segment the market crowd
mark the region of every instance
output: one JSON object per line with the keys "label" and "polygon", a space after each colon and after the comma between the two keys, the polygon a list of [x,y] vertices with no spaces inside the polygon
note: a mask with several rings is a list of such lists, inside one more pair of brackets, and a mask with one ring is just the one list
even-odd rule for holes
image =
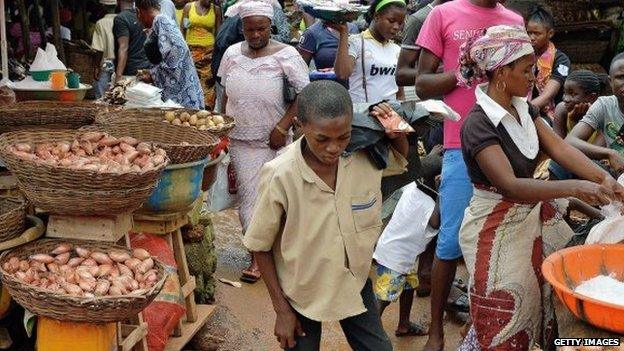
{"label": "market crowd", "polygon": [[[110,85],[133,76],[163,89],[163,97],[190,108],[218,109],[236,120],[230,146],[232,187],[237,188],[244,243],[252,255],[251,265],[241,273],[246,282],[265,281],[276,313],[275,334],[280,347],[291,350],[319,350],[322,322],[339,321],[351,347],[356,350],[392,350],[392,346],[381,324],[380,315],[391,302],[400,302],[400,316],[395,336],[427,336],[426,350],[444,350],[444,311],[470,312],[460,350],[527,350],[535,347],[550,348],[557,331],[551,291],[538,270],[544,257],[581,236],[568,214],[575,209],[596,223],[602,218],[597,206],[624,199],[624,188],[615,180],[624,169],[624,54],[615,55],[606,75],[572,68],[573,63],[552,41],[556,24],[549,10],[538,5],[524,17],[495,0],[434,0],[416,9],[404,0],[374,0],[363,18],[351,23],[331,23],[303,14],[297,25],[303,30],[298,42],[291,42],[291,28],[282,3],[276,0],[195,0],[99,0],[107,13],[94,26],[92,46],[104,53],[96,87],[100,96]],[[371,116],[382,120],[392,118],[397,102],[416,98],[441,100],[462,118],[429,125],[410,135],[390,130],[379,137],[381,144],[367,143],[356,131],[361,118],[355,107],[364,103]],[[376,245],[384,226],[380,212],[394,192],[413,182],[432,200],[428,210],[407,214],[436,234],[415,260],[409,251],[418,237],[397,234],[394,246]],[[427,328],[409,320],[414,294],[431,297],[431,325]],[[469,282],[456,279],[457,265],[463,258],[469,274]],[[372,258],[374,253],[408,268],[398,270]],[[383,168],[369,158],[374,147],[383,160]],[[536,176],[547,169],[549,177]]]}

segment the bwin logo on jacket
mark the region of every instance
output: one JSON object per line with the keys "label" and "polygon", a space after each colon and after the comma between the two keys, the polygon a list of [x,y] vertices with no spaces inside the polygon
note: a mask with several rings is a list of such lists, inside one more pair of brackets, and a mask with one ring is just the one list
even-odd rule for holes
{"label": "bwin logo on jacket", "polygon": [[374,76],[378,75],[383,76],[394,76],[395,74],[397,65],[393,65],[392,67],[378,67],[374,64],[372,64],[371,67],[369,74],[370,76]]}

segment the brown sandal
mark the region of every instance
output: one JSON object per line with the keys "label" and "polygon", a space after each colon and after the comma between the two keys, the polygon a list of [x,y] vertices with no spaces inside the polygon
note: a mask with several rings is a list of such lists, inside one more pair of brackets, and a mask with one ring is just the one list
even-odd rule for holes
{"label": "brown sandal", "polygon": [[242,275],[240,279],[241,281],[252,284],[255,283],[261,279],[261,272],[258,270],[250,270],[246,269],[242,271]]}

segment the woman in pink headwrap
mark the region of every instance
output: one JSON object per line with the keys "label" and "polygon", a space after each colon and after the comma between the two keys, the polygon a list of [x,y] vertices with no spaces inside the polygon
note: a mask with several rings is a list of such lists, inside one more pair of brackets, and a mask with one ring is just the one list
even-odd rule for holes
{"label": "woman in pink headwrap", "polygon": [[[532,68],[535,62],[535,56],[524,27],[495,26],[488,29],[484,35],[468,42],[462,48],[458,78],[461,85],[472,85],[482,83],[476,90],[477,103],[467,117],[461,131],[462,151],[474,189],[474,194],[465,214],[460,233],[460,243],[471,281],[470,296],[470,308],[473,325],[460,350],[527,350],[536,345],[551,345],[553,335],[554,319],[550,288],[541,276],[540,269],[544,257],[565,245],[573,233],[563,220],[555,199],[574,197],[592,204],[607,204],[613,199],[624,199],[624,188],[580,152],[563,141],[539,116],[537,108],[529,105],[525,98],[535,79]],[[540,160],[541,154],[545,154],[584,180],[564,181],[533,180],[533,174]]]}
{"label": "woman in pink headwrap", "polygon": [[[271,21],[273,17],[273,6],[266,2],[249,1],[241,4],[237,10],[242,20],[245,40],[228,48],[222,59],[218,74],[225,89],[224,102],[227,114],[235,118],[236,126],[231,134],[231,155],[235,171],[240,203],[239,214],[244,233],[250,223],[253,207],[257,195],[260,168],[267,162],[275,158],[279,150],[291,140],[291,129],[297,106],[295,97],[309,82],[307,66],[296,49],[271,39]],[[260,271],[253,257],[249,268],[243,271],[243,279],[250,282],[257,281],[260,277]],[[291,99],[286,99],[286,95],[290,95]]]}

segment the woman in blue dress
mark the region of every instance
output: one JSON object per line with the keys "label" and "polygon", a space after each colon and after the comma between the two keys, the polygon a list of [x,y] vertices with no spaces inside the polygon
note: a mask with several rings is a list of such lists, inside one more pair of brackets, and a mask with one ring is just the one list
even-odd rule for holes
{"label": "woman in blue dress", "polygon": [[138,72],[138,79],[147,83],[151,83],[162,89],[162,97],[165,101],[170,99],[187,108],[204,109],[204,96],[194,64],[188,47],[177,24],[171,19],[160,12],[159,0],[135,0],[138,19],[149,32],[145,47],[148,58],[154,66],[148,70]]}

